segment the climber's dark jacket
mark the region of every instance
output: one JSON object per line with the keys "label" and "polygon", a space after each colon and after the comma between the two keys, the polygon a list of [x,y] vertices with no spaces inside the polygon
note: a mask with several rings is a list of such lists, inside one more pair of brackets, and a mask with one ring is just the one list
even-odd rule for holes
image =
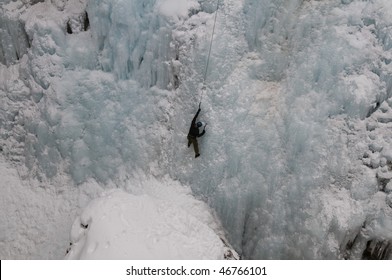
{"label": "climber's dark jacket", "polygon": [[202,109],[198,109],[198,110],[192,121],[191,125],[189,130],[188,137],[194,138],[203,136],[205,134],[205,130],[204,130],[200,133],[199,134],[199,129],[196,124],[196,120],[201,110]]}

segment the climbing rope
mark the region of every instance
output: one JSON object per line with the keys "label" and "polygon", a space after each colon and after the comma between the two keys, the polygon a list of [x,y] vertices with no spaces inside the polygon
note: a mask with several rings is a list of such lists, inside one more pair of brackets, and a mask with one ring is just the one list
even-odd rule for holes
{"label": "climbing rope", "polygon": [[208,70],[209,63],[211,52],[212,46],[216,23],[218,10],[219,8],[220,0],[217,1],[217,6],[216,8],[214,21],[212,33],[210,43],[207,59],[205,70],[203,78],[203,85],[200,99],[199,106],[200,106],[206,87],[207,72]]}

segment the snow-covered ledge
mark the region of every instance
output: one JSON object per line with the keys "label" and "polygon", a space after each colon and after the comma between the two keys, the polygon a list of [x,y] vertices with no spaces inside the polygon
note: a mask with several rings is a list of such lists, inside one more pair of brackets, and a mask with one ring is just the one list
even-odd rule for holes
{"label": "snow-covered ledge", "polygon": [[71,238],[71,245],[66,257],[68,259],[238,259],[238,255],[233,249],[229,248],[216,223],[207,206],[202,202],[197,200],[188,193],[185,188],[175,184],[168,186],[154,180],[149,182],[156,195],[146,194],[134,195],[120,189],[105,191],[101,197],[92,201],[75,221],[72,227]]}

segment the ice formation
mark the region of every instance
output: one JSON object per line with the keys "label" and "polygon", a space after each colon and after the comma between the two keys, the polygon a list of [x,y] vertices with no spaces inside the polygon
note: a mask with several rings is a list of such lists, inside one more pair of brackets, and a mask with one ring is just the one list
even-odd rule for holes
{"label": "ice formation", "polygon": [[[74,216],[104,189],[121,188],[136,196],[135,191],[126,187],[136,183],[139,173],[160,180],[167,177],[192,189],[193,194],[211,207],[223,226],[230,242],[243,258],[294,259],[391,258],[392,228],[392,143],[389,129],[392,123],[392,2],[388,0],[361,1],[349,0],[314,1],[256,0],[221,0],[207,78],[203,79],[216,5],[214,0],[185,0],[176,6],[172,0],[55,0],[37,1],[3,1],[0,5],[0,87],[1,157],[17,169],[27,189],[39,186],[49,194],[51,203],[65,203]],[[43,219],[25,220],[23,229],[15,227],[15,223],[2,216],[1,252],[7,252],[3,258],[59,258],[61,254],[49,251],[60,250],[58,245],[35,252],[33,248],[12,254],[11,248],[23,248],[18,238],[10,243],[10,237],[30,233],[32,241],[38,235],[30,229],[38,227],[42,234],[49,232],[41,228]],[[203,97],[201,119],[209,123],[206,134],[200,142],[202,156],[196,161],[185,144],[188,126],[200,100],[203,81],[207,87]],[[60,237],[71,230],[70,217],[43,207],[44,215],[55,225],[61,224]],[[1,187],[7,190],[2,209],[17,201],[14,190],[3,183]],[[26,217],[29,208],[23,206],[16,218]],[[40,191],[33,205],[39,205]],[[67,245],[66,238],[62,237],[64,249]],[[58,193],[64,196],[64,201],[58,199]],[[67,219],[60,223],[55,217]]]}

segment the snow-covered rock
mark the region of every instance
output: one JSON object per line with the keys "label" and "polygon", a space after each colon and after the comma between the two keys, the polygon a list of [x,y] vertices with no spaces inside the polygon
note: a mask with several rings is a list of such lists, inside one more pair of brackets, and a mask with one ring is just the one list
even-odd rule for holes
{"label": "snow-covered rock", "polygon": [[223,259],[231,250],[227,248],[215,231],[199,218],[201,212],[194,204],[182,205],[146,195],[133,195],[120,190],[109,191],[91,202],[75,222],[72,228],[71,239],[72,244],[66,258],[71,259],[205,259]]}

